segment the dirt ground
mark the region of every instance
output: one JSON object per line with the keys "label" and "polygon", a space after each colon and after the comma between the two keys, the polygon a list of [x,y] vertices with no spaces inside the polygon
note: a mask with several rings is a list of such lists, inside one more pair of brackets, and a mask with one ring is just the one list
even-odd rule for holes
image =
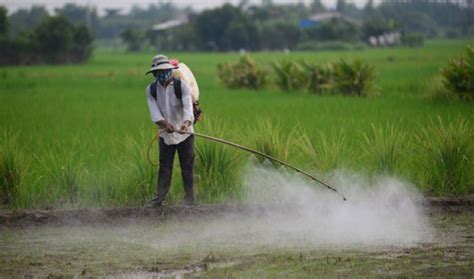
{"label": "dirt ground", "polygon": [[[408,245],[370,244],[357,245],[281,246],[264,245],[256,246],[248,245],[242,240],[230,243],[214,242],[208,238],[201,242],[193,241],[193,235],[204,231],[214,218],[221,216],[263,214],[267,208],[232,205],[203,205],[190,208],[169,207],[153,210],[137,208],[92,210],[13,211],[0,212],[0,277],[43,277],[56,278],[81,276],[148,277],[191,277],[198,276],[219,278],[304,277],[371,277],[386,276],[407,277],[422,276],[471,278],[474,273],[474,199],[469,197],[462,199],[426,199],[426,213],[435,232],[432,239]],[[156,239],[162,240],[161,245],[152,245]]]}

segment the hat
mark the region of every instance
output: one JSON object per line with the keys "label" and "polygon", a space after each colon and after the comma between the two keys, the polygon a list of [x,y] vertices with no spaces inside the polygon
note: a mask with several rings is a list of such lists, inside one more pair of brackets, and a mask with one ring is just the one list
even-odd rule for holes
{"label": "hat", "polygon": [[148,72],[145,73],[148,74],[154,71],[159,70],[177,69],[178,67],[171,64],[167,56],[163,55],[157,55],[152,59],[152,63],[151,67]]}

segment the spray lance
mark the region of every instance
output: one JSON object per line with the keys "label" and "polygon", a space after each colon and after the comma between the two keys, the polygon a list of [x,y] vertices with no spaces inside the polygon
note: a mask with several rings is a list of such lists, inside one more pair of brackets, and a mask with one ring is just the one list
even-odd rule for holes
{"label": "spray lance", "polygon": [[[235,143],[222,139],[206,135],[194,132],[195,133],[187,132],[180,132],[182,133],[192,135],[205,139],[228,145],[251,153],[257,155],[259,155],[265,158],[278,163],[287,167],[297,172],[306,176],[312,180],[324,186],[328,189],[336,193],[342,197],[345,202],[347,200],[344,195],[339,192],[333,187],[329,185],[325,182],[308,173],[281,160],[261,152],[242,145]],[[153,143],[158,140],[159,136],[159,131],[156,136],[150,142],[148,146],[146,155],[148,160],[152,165],[157,166],[158,164],[152,161],[150,155],[151,148]]]}

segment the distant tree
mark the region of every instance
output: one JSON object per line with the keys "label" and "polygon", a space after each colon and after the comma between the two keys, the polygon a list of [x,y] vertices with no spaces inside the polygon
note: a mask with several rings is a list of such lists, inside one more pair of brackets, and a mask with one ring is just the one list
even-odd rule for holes
{"label": "distant tree", "polygon": [[391,31],[391,27],[389,23],[382,17],[378,16],[374,16],[369,18],[368,18],[363,22],[362,29],[363,39],[367,39],[372,36],[378,36],[383,34],[389,31]]}
{"label": "distant tree", "polygon": [[383,0],[381,4],[377,7],[377,11],[386,19],[392,19],[399,23],[404,32],[411,33],[415,32],[430,36],[435,36],[443,33],[442,30],[450,30],[454,33],[458,33],[466,35],[472,34],[474,23],[474,9],[469,6],[469,1],[445,0],[433,1],[411,0]]}
{"label": "distant tree", "polygon": [[40,55],[40,60],[47,63],[73,63],[82,62],[86,60],[90,57],[91,51],[92,36],[88,28],[83,25],[76,27],[64,16],[53,16],[45,19],[32,33],[32,43]]}
{"label": "distant tree", "polygon": [[273,0],[261,0],[261,6],[264,7],[268,7],[273,5]]}
{"label": "distant tree", "polygon": [[257,27],[254,22],[251,21],[244,17],[238,17],[231,22],[228,28],[225,33],[225,40],[228,42],[230,49],[236,50],[241,49],[256,49],[258,46],[259,36]]}
{"label": "distant tree", "polygon": [[336,41],[334,40],[343,41],[356,41],[359,37],[359,31],[357,27],[353,23],[340,19],[333,19],[323,23],[312,28],[306,30],[306,35],[309,39],[313,40],[328,41]]}
{"label": "distant tree", "polygon": [[92,52],[92,43],[94,39],[89,29],[84,25],[79,25],[75,30],[73,39],[74,45],[72,51],[72,60],[79,62],[85,61],[91,56]]}
{"label": "distant tree", "polygon": [[172,35],[168,45],[163,46],[163,49],[167,50],[176,51],[182,51],[184,50],[189,51],[193,51],[198,49],[199,45],[199,40],[196,33],[193,28],[191,24],[187,24],[176,28],[172,31]]}
{"label": "distant tree", "polygon": [[120,10],[122,9],[116,8],[107,8],[105,9],[106,15],[105,14],[106,19],[107,17],[111,18],[109,17],[115,17],[119,16]]}
{"label": "distant tree", "polygon": [[367,13],[365,14],[370,15],[374,13],[375,9],[374,1],[372,0],[368,0],[364,8],[364,13]]}
{"label": "distant tree", "polygon": [[40,53],[48,63],[55,63],[68,62],[68,55],[74,47],[74,33],[75,29],[72,23],[64,16],[55,16],[45,19],[35,31],[34,34],[35,43],[37,46]]}
{"label": "distant tree", "polygon": [[140,30],[130,29],[126,29],[119,35],[122,39],[127,45],[128,51],[132,52],[136,52],[141,50],[143,46],[144,40],[144,35]]}
{"label": "distant tree", "polygon": [[231,25],[232,22],[236,20],[244,20],[245,16],[241,10],[229,4],[222,6],[222,7],[210,10],[206,10],[196,17],[196,24],[195,26],[198,35],[201,39],[203,49],[214,50],[227,50],[231,49],[229,38],[230,35],[225,35]]}
{"label": "distant tree", "polygon": [[301,31],[296,25],[289,22],[285,20],[275,20],[273,21],[268,21],[262,24],[260,33],[261,35],[260,48],[267,49],[280,50],[285,48],[290,49],[294,48],[298,42],[301,36]]}
{"label": "distant tree", "polygon": [[47,17],[49,16],[48,11],[44,7],[36,6],[32,6],[29,10],[25,9],[20,9],[15,12],[11,14],[9,18],[11,26],[11,34],[14,39],[22,33],[22,32],[26,32],[35,28]]}
{"label": "distant tree", "polygon": [[312,13],[320,13],[325,11],[326,9],[321,0],[313,0],[310,5],[310,9]]}
{"label": "distant tree", "polygon": [[344,13],[345,9],[347,4],[345,0],[337,0],[336,7],[336,11],[342,13]]}
{"label": "distant tree", "polygon": [[98,16],[96,10],[88,7],[80,6],[70,3],[66,3],[63,7],[55,9],[57,15],[62,15],[66,17],[75,25],[85,25],[93,30],[97,28],[98,24]]}
{"label": "distant tree", "polygon": [[7,10],[5,7],[1,6],[0,7],[0,39],[7,39],[9,34],[9,23],[7,14]]}

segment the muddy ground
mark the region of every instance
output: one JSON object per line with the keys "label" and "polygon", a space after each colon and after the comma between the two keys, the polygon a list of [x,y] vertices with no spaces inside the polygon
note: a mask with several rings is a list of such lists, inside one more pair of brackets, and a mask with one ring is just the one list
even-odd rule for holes
{"label": "muddy ground", "polygon": [[215,219],[242,216],[253,218],[267,211],[269,207],[228,205],[202,205],[191,208],[169,207],[151,210],[139,208],[92,210],[4,211],[0,213],[0,277],[41,277],[110,276],[127,278],[132,277],[188,277],[199,276],[219,278],[304,277],[342,277],[409,276],[462,277],[471,278],[474,273],[474,199],[469,197],[462,199],[428,199],[424,201],[426,214],[433,229],[433,236],[429,239],[412,243],[365,243],[358,245],[351,243],[338,245],[337,243],[312,245],[294,242],[284,245],[263,242],[253,243],[247,241],[245,236],[241,239],[216,239],[216,234],[198,238],[199,234],[212,226]]}

